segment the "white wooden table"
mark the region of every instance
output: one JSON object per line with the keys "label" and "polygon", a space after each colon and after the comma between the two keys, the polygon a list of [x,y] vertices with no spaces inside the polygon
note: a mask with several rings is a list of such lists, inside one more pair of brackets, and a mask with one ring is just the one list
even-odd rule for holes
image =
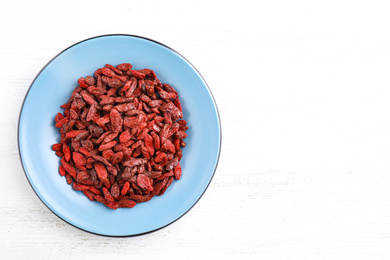
{"label": "white wooden table", "polygon": [[[390,259],[390,60],[389,5],[384,1],[268,1],[136,1],[15,1],[2,5],[0,12],[0,92],[1,101],[0,144],[1,179],[0,184],[0,259],[171,259],[358,259]],[[177,222],[159,231],[139,237],[111,238],[93,235],[68,225],[48,210],[33,192],[25,176],[19,160],[17,142],[17,122],[23,99],[34,77],[51,58],[70,45],[89,37],[112,33],[123,33],[144,36],[166,44],[186,57],[201,73],[210,87],[219,108],[222,124],[222,151],[218,168],[210,187],[193,209]]]}

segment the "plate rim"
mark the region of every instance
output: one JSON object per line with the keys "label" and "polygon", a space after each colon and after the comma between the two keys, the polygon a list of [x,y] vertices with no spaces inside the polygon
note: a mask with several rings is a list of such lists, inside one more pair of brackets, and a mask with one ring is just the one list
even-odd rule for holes
{"label": "plate rim", "polygon": [[[19,158],[24,174],[32,190],[46,208],[50,210],[53,214],[66,223],[82,231],[95,235],[106,237],[114,237],[119,238],[140,236],[155,232],[172,224],[184,216],[198,203],[210,185],[215,175],[216,170],[217,170],[222,148],[222,125],[219,110],[215,99],[206,81],[194,65],[178,52],[170,47],[162,43],[147,37],[131,34],[121,34],[104,34],[91,37],[81,40],[67,47],[54,56],[41,68],[32,81],[24,97],[19,113],[17,131],[17,141]],[[219,144],[215,167],[210,179],[200,196],[185,212],[167,224],[149,231],[127,235],[117,235],[103,234],[85,229],[69,222],[51,209],[38,194],[30,181],[29,176],[27,173],[22,156],[20,144],[20,129],[21,117],[26,100],[34,83],[44,70],[59,56],[71,48],[77,45],[90,40],[107,37],[111,37],[113,36],[122,36],[136,38],[146,40],[162,46],[173,52],[190,65],[202,80],[209,93],[214,105],[218,121],[219,131]]]}

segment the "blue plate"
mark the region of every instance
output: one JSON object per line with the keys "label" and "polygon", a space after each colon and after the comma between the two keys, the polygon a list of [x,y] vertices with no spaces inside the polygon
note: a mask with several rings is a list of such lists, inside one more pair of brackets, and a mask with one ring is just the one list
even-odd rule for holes
{"label": "blue plate", "polygon": [[[188,212],[201,197],[211,181],[218,163],[221,143],[221,129],[219,116],[215,102],[208,86],[197,70],[182,56],[170,48],[150,39],[129,35],[104,35],[79,42],[63,51],[51,60],[36,77],[27,93],[20,113],[18,135],[20,157],[27,178],[35,192],[45,205],[60,218],[73,226],[92,233],[109,236],[129,236],[142,234],[157,230],[170,224]],[[54,118],[57,112],[63,111],[59,106],[67,102],[73,89],[77,86],[77,79],[82,76],[93,75],[94,71],[108,63],[114,65],[126,62],[132,63],[135,69],[149,68],[154,70],[161,81],[172,85],[179,93],[183,108],[184,117],[188,123],[186,146],[183,150],[182,167],[182,178],[171,185],[163,196],[157,196],[147,202],[137,204],[133,209],[125,208],[112,210],[97,202],[91,202],[81,191],[74,191],[58,173],[59,159],[51,149],[51,145],[60,141],[59,130],[54,127]]]}

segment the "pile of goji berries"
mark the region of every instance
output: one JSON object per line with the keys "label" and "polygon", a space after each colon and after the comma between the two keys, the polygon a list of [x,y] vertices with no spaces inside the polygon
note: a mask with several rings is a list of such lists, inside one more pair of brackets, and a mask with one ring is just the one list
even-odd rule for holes
{"label": "pile of goji berries", "polygon": [[95,71],[94,76],[81,77],[68,102],[61,106],[64,110],[63,114],[59,113],[55,116],[56,127],[60,129],[61,137],[60,143],[55,144],[51,147],[61,159],[59,172],[75,190],[81,191],[92,201],[98,201],[113,209],[120,207],[134,207],[136,203],[148,201],[156,195],[161,196],[172,183],[174,179],[180,179],[181,175],[180,161],[182,157],[182,152],[181,148],[187,146],[183,139],[187,137],[187,122],[183,118],[182,110],[178,94],[173,87],[160,81],[153,70],[147,69],[133,70],[131,64],[124,63],[115,67],[109,64]]}

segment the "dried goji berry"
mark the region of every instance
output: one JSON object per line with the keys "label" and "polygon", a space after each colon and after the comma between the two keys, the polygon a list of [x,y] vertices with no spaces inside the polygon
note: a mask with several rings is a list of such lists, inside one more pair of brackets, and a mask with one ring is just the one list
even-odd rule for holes
{"label": "dried goji berry", "polygon": [[95,85],[96,81],[95,78],[90,75],[88,75],[84,80],[84,82],[88,85],[93,86],[91,85]]}
{"label": "dried goji berry", "polygon": [[182,107],[179,99],[177,97],[173,102],[176,107],[182,112]]}
{"label": "dried goji berry", "polygon": [[181,177],[182,170],[181,169],[180,163],[178,163],[176,167],[174,169],[174,175],[177,180],[179,180]]}
{"label": "dried goji berry", "polygon": [[124,63],[117,65],[116,68],[123,71],[126,71],[132,68],[133,66],[129,63]]}
{"label": "dried goji berry", "polygon": [[[113,77],[112,78],[107,76],[102,76],[102,79],[103,83],[111,87],[112,88],[119,88],[123,86],[124,84],[120,79]],[[114,92],[111,95],[115,93],[117,91],[111,90]],[[111,94],[106,94],[109,95]]]}
{"label": "dried goji berry", "polygon": [[86,171],[82,170],[77,172],[76,180],[78,181],[82,181],[90,178],[90,174]]}
{"label": "dried goji berry", "polygon": [[110,149],[107,149],[102,152],[102,157],[103,157],[109,161],[111,161],[113,156],[115,155],[115,152]]}
{"label": "dried goji berry", "polygon": [[64,144],[63,147],[64,158],[66,162],[69,162],[71,158],[71,153],[70,146]]}
{"label": "dried goji berry", "polygon": [[156,179],[153,181],[157,182],[168,178],[169,177],[174,176],[174,172],[173,171],[170,171],[166,172]]}
{"label": "dried goji berry", "polygon": [[105,67],[101,68],[101,70],[102,74],[108,77],[111,77],[115,75],[115,73],[113,71],[106,67]]}
{"label": "dried goji berry", "polygon": [[90,186],[89,189],[90,191],[97,195],[101,195],[103,193],[101,191],[97,189],[92,186]]}
{"label": "dried goji berry", "polygon": [[89,186],[87,186],[82,184],[76,183],[78,182],[73,182],[72,185],[73,189],[76,190],[81,191],[85,191],[89,189]]}
{"label": "dried goji berry", "polygon": [[117,199],[120,194],[120,188],[118,183],[116,181],[111,187],[111,188],[110,192],[112,197],[116,199]]}
{"label": "dried goji berry", "polygon": [[94,98],[92,98],[94,97],[86,92],[85,91],[82,95],[82,96],[86,103],[89,103],[87,104],[91,105],[97,102],[96,101]]}
{"label": "dried goji berry", "polygon": [[68,163],[64,161],[63,160],[62,164],[67,173],[69,173],[73,178],[77,178],[76,177],[77,172],[75,168],[73,167]]}
{"label": "dried goji berry", "polygon": [[172,142],[168,139],[166,139],[164,143],[165,147],[166,145],[167,150],[171,152],[171,153],[175,153],[176,151],[175,147]]}
{"label": "dried goji berry", "polygon": [[144,79],[146,75],[143,73],[136,70],[133,70],[131,69],[127,71],[127,75],[131,77],[134,77],[138,79]]}
{"label": "dried goji berry", "polygon": [[85,79],[82,77],[81,76],[78,80],[79,86],[83,88],[87,88],[89,86],[85,83]]}
{"label": "dried goji berry", "polygon": [[116,164],[122,161],[124,155],[123,152],[119,152],[115,154],[112,158],[112,164]]}
{"label": "dried goji berry", "polygon": [[86,141],[81,141],[82,146],[87,150],[90,151],[94,150],[93,149],[93,143],[89,140],[84,140]]}
{"label": "dried goji berry", "polygon": [[126,181],[123,186],[122,188],[121,195],[125,195],[128,191],[130,187],[130,183],[127,181]]}
{"label": "dried goji berry", "polygon": [[63,157],[64,155],[65,154],[61,151],[56,151],[55,154],[59,157]]}
{"label": "dried goji berry", "polygon": [[144,164],[148,161],[147,160],[143,158],[130,158],[130,159],[124,162],[123,165],[126,166],[135,166],[139,165]]}
{"label": "dried goji berry", "polygon": [[187,134],[183,131],[177,131],[174,136],[179,139],[185,139],[187,136]]}
{"label": "dried goji berry", "polygon": [[143,174],[138,174],[137,177],[137,185],[140,187],[149,191],[151,191],[153,190],[152,183],[153,183],[152,179]]}
{"label": "dried goji berry", "polygon": [[60,120],[64,118],[65,117],[61,114],[63,113],[58,113],[55,117],[55,121],[56,123]]}
{"label": "dried goji berry", "polygon": [[73,158],[73,162],[74,161],[76,165],[80,165],[82,166],[86,165],[87,161],[86,163],[86,158],[81,154],[77,152],[73,152],[72,154]]}
{"label": "dried goji berry", "polygon": [[69,137],[70,138],[78,136],[80,134],[85,133],[89,134],[89,132],[85,130],[72,130],[66,133],[66,137]]}
{"label": "dried goji berry", "polygon": [[162,175],[162,171],[148,171],[144,173],[144,175],[152,179],[156,179],[160,177]]}
{"label": "dried goji berry", "polygon": [[115,146],[115,144],[118,142],[114,140],[114,141],[109,142],[101,145],[99,147],[99,151],[103,151],[109,149],[110,149]]}
{"label": "dried goji berry", "polygon": [[101,163],[100,162],[96,162],[94,165],[95,170],[99,178],[99,179],[103,181],[107,179],[108,175],[107,177],[107,170],[105,166]]}
{"label": "dried goji berry", "polygon": [[119,137],[120,144],[121,143],[125,143],[130,140],[132,136],[131,135],[129,130],[127,129],[121,133]]}
{"label": "dried goji berry", "polygon": [[109,174],[110,173],[109,177],[112,177],[117,176],[118,171],[116,167],[112,166],[107,166],[107,170]]}
{"label": "dried goji berry", "polygon": [[87,114],[86,121],[90,121],[94,119],[97,114],[97,104],[95,103],[93,103],[90,107]]}
{"label": "dried goji berry", "polygon": [[167,92],[171,92],[174,93],[178,98],[178,92],[170,85],[166,83],[163,83],[163,86]]}
{"label": "dried goji berry", "polygon": [[60,165],[59,168],[59,172],[61,176],[65,176],[66,172],[66,171],[63,165]]}
{"label": "dried goji berry", "polygon": [[106,90],[104,88],[100,87],[89,86],[87,89],[89,93],[93,94],[94,96],[98,96],[97,97],[102,95],[106,93]]}
{"label": "dried goji berry", "polygon": [[79,150],[79,152],[83,154],[88,157],[90,156],[90,154],[88,150],[84,147],[80,147]]}
{"label": "dried goji berry", "polygon": [[68,173],[66,173],[65,176],[66,180],[68,184],[72,184],[73,180],[72,176]]}
{"label": "dried goji berry", "polygon": [[103,196],[99,195],[95,195],[94,198],[95,200],[101,203],[106,204],[107,203]]}
{"label": "dried goji berry", "polygon": [[60,128],[64,125],[64,124],[69,122],[69,118],[67,117],[65,117],[61,119],[55,124],[55,127]]}
{"label": "dried goji berry", "polygon": [[160,152],[162,153],[157,154],[154,159],[155,163],[159,163],[160,162],[165,158],[167,157],[166,153]]}
{"label": "dried goji berry", "polygon": [[165,187],[168,181],[168,178],[165,178],[155,184],[154,187],[153,193],[156,195],[159,195],[162,189],[163,188]]}
{"label": "dried goji berry", "polygon": [[107,166],[112,166],[110,162],[105,158],[102,156],[97,155],[93,154],[91,154],[91,157],[97,161],[101,162],[102,163]]}
{"label": "dried goji berry", "polygon": [[110,64],[106,64],[105,67],[109,69],[118,75],[123,75],[123,72],[119,69],[116,68]]}
{"label": "dried goji berry", "polygon": [[137,81],[135,78],[131,78],[127,83],[126,81],[124,88],[126,89],[122,91],[125,91],[125,97],[130,97],[135,94],[134,93],[134,92],[137,87],[138,86]]}
{"label": "dried goji berry", "polygon": [[103,187],[102,189],[104,197],[105,200],[109,203],[113,202],[114,200],[114,199],[109,191],[106,187]]}
{"label": "dried goji berry", "polygon": [[58,151],[62,150],[62,143],[56,143],[58,144],[54,144],[53,143],[52,148],[54,151]]}
{"label": "dried goji berry", "polygon": [[172,116],[173,119],[178,120],[176,119],[181,119],[183,116],[182,111],[178,108],[170,101],[164,104],[160,107],[160,110],[164,112],[169,112]]}
{"label": "dried goji berry", "polygon": [[167,100],[171,100],[176,98],[176,94],[172,92],[168,92],[161,89],[161,90],[158,91],[159,94],[162,99]]}
{"label": "dried goji berry", "polygon": [[157,195],[159,196],[163,195],[167,189],[172,183],[173,181],[173,177],[169,177],[166,184],[165,185],[161,190],[159,194]]}
{"label": "dried goji berry", "polygon": [[110,202],[106,204],[105,205],[110,208],[116,210],[119,206],[118,202],[114,200],[115,201]]}
{"label": "dried goji berry", "polygon": [[115,75],[111,78],[114,79],[118,79],[119,80],[123,83],[127,82],[127,81],[129,77],[127,76],[123,76]]}
{"label": "dried goji berry", "polygon": [[120,132],[122,128],[123,120],[121,116],[117,110],[116,109],[112,109],[110,112],[110,118],[112,130],[114,132]]}
{"label": "dried goji berry", "polygon": [[124,208],[133,208],[136,204],[136,202],[132,200],[122,199],[124,200],[119,200],[118,203],[119,207]]}

